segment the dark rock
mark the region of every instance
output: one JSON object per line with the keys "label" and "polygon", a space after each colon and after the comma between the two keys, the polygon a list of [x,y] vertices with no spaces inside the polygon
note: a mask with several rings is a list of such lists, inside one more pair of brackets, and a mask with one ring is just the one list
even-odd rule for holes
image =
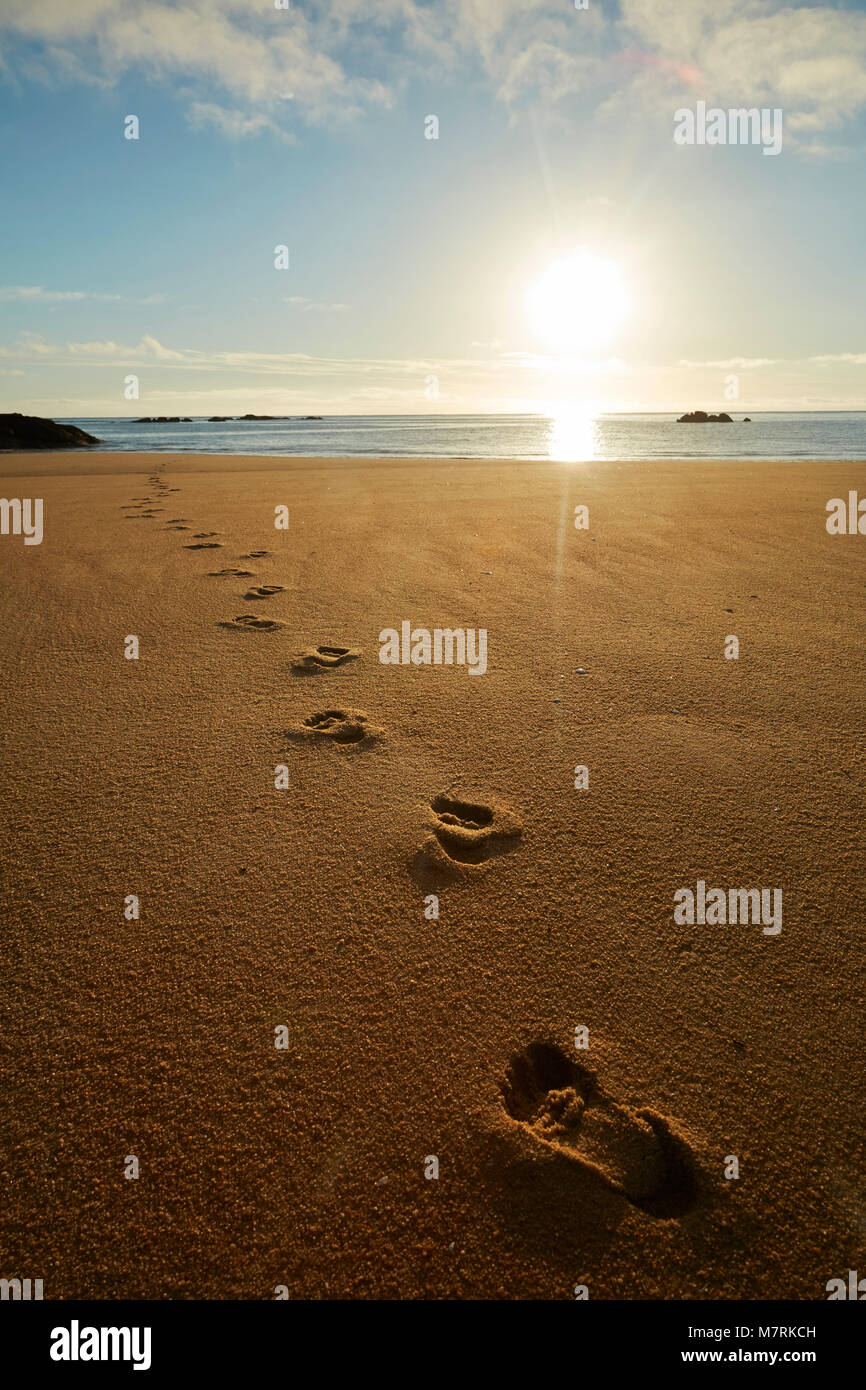
{"label": "dark rock", "polygon": [[305,420],[311,420],[315,421],[324,419],[320,416],[310,415],[311,416],[301,417]]}
{"label": "dark rock", "polygon": [[0,449],[11,450],[74,448],[98,444],[103,441],[74,426],[59,424],[50,419],[25,416],[19,413],[0,414]]}
{"label": "dark rock", "polygon": [[707,413],[701,410],[689,412],[678,418],[677,423],[706,423],[733,422],[731,416],[724,411],[716,415]]}
{"label": "dark rock", "polygon": [[233,417],[220,417],[214,416],[209,418],[209,422],[226,422],[230,421]]}
{"label": "dark rock", "polygon": [[744,417],[743,423],[751,423],[751,421],[750,417]]}

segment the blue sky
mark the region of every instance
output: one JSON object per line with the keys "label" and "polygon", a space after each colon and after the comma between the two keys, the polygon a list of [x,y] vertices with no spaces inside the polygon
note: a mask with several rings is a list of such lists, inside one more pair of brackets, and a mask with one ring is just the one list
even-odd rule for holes
{"label": "blue sky", "polygon": [[[631,0],[576,9],[572,0],[298,0],[278,11],[272,0],[74,0],[4,0],[0,17],[0,142],[5,212],[0,229],[0,409],[48,415],[525,411],[587,405],[610,409],[736,408],[865,408],[866,298],[863,271],[866,129],[866,15],[862,4],[781,5],[765,0]],[[627,292],[629,312],[615,335],[570,354],[550,349],[527,312],[527,291],[546,269],[579,246],[614,267]],[[777,158],[754,145],[678,147],[673,141],[674,111],[697,104],[782,109],[784,142]],[[275,245],[289,245],[290,269],[274,269]],[[140,139],[123,139],[129,114],[139,117]],[[123,398],[128,375],[139,378],[139,399]],[[439,139],[425,139],[425,118],[438,117]]]}

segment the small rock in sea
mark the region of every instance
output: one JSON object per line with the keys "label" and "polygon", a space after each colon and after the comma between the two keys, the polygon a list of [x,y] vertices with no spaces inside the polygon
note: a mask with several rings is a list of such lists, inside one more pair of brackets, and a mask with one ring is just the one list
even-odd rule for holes
{"label": "small rock in sea", "polygon": [[732,423],[732,417],[724,411],[717,414],[709,414],[702,410],[697,410],[692,412],[688,412],[681,417],[678,418],[677,423],[717,423],[721,422]]}

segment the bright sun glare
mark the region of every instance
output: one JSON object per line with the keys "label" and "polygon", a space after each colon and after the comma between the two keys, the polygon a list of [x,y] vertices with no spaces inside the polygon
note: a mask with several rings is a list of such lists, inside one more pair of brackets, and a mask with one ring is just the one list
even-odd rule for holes
{"label": "bright sun glare", "polygon": [[527,301],[531,324],[536,335],[549,349],[562,352],[594,350],[604,347],[622,323],[628,311],[628,297],[617,267],[582,247],[567,257],[554,261],[529,290]]}

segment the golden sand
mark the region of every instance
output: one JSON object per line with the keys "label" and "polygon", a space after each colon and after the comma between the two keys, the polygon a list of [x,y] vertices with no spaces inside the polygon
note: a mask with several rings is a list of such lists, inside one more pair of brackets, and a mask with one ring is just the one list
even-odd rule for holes
{"label": "golden sand", "polygon": [[[670,463],[581,464],[236,458],[98,453],[0,458],[3,496],[44,498],[44,543],[0,536],[3,582],[4,810],[9,832],[2,895],[0,1230],[4,1274],[43,1278],[46,1298],[203,1298],[344,1297],[571,1298],[578,1282],[595,1298],[823,1298],[826,1281],[865,1264],[862,1112],[864,538],[826,534],[826,501],[866,487],[864,464]],[[697,884],[783,890],[783,929],[674,922],[674,893]],[[379,632],[412,627],[486,630],[488,667],[381,664]],[[575,506],[589,506],[589,530],[574,529]],[[274,528],[276,506],[290,507],[289,530]],[[139,637],[139,660],[124,659],[126,637]],[[139,920],[123,916],[130,894],[140,899]]]}

